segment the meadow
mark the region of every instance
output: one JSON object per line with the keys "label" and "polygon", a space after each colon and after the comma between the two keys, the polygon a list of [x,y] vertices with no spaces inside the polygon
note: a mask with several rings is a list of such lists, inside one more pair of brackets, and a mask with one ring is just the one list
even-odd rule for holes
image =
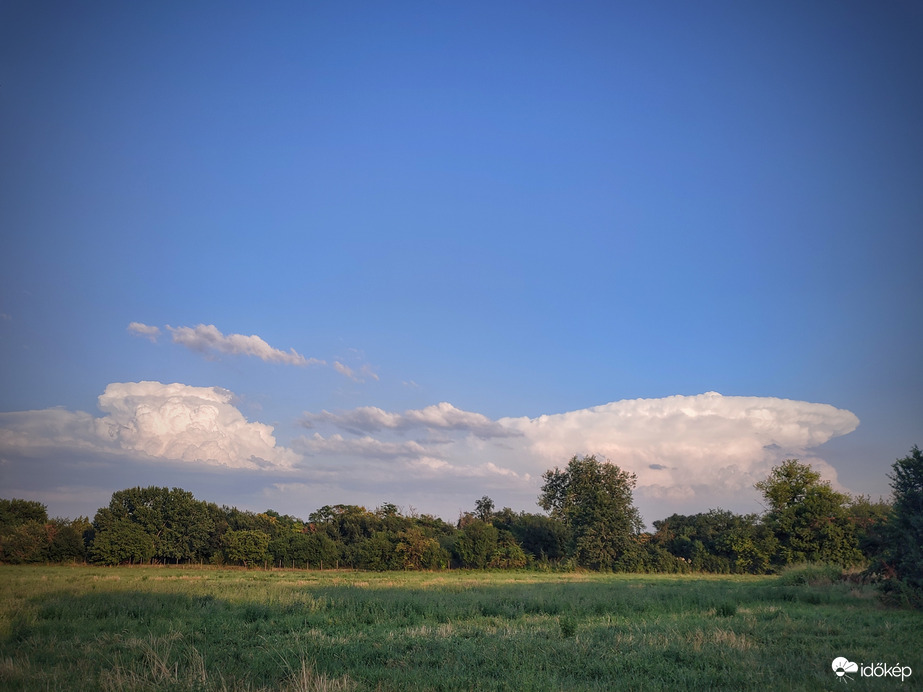
{"label": "meadow", "polygon": [[[797,570],[778,576],[641,575],[578,573],[444,571],[440,572],[363,572],[164,567],[0,566],[0,689],[9,690],[751,690],[914,689],[923,681],[923,612],[882,606],[873,588],[826,578],[822,570]],[[839,655],[859,663],[911,666],[913,674],[903,682],[892,677],[840,679],[830,667]]]}

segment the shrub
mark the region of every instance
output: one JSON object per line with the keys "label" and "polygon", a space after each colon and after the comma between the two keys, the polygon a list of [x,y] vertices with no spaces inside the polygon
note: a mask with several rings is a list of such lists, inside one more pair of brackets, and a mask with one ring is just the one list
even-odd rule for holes
{"label": "shrub", "polygon": [[802,563],[785,567],[780,574],[779,583],[786,585],[828,585],[842,580],[843,576],[842,568],[837,565],[818,563]]}

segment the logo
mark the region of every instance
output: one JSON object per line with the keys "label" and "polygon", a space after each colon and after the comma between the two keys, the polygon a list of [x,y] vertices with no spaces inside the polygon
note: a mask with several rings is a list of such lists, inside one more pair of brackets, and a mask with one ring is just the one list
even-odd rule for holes
{"label": "logo", "polygon": [[873,677],[877,678],[886,677],[899,678],[901,682],[912,675],[912,670],[910,666],[903,666],[899,664],[892,666],[886,663],[866,664],[859,664],[850,661],[844,657],[837,657],[832,662],[831,666],[838,679],[843,682],[853,680],[852,674],[858,673],[861,677]]}
{"label": "logo", "polygon": [[832,661],[832,667],[836,675],[844,681],[853,679],[848,673],[854,673],[858,672],[859,668],[858,664],[849,661],[844,657],[838,657]]}

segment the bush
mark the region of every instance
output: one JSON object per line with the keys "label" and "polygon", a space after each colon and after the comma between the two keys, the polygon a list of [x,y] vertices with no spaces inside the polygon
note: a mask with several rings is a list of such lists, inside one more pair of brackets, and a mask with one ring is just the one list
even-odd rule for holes
{"label": "bush", "polygon": [[780,574],[779,583],[786,585],[809,585],[814,586],[832,584],[842,580],[843,576],[842,568],[837,565],[818,563],[802,563],[785,567]]}

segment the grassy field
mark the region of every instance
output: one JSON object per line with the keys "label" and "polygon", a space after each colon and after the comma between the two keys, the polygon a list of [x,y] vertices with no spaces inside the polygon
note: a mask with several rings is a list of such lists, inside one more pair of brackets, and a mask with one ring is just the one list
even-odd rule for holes
{"label": "grassy field", "polygon": [[[475,572],[395,573],[256,571],[164,567],[122,568],[0,566],[0,690],[666,690],[911,689],[923,686],[923,613],[882,607],[871,589],[841,582],[823,585],[798,584],[796,577],[736,577]],[[830,662],[840,655],[858,663],[910,666],[915,673],[903,682],[892,677],[838,679]]]}

